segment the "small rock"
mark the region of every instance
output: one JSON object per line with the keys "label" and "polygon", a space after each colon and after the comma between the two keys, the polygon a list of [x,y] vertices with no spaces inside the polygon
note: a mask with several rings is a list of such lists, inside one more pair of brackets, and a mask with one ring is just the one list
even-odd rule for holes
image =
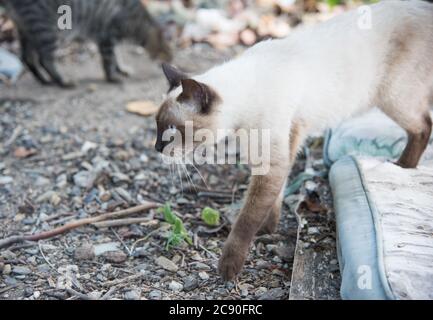
{"label": "small rock", "polygon": [[140,300],[141,294],[142,293],[138,290],[132,290],[125,292],[124,297],[127,300]]}
{"label": "small rock", "polygon": [[113,242],[109,242],[111,243],[105,243],[99,244],[94,246],[94,251],[96,256],[98,256],[102,255],[107,252],[114,251],[119,251],[120,245],[119,247],[119,243]]}
{"label": "small rock", "polygon": [[318,227],[309,227],[307,232],[309,236],[310,235],[315,235],[320,234],[320,231]]}
{"label": "small rock", "polygon": [[100,193],[99,197],[102,202],[108,202],[111,198],[112,196],[110,191],[105,191],[101,193]]}
{"label": "small rock", "polygon": [[126,261],[128,257],[123,251],[110,251],[112,252],[108,252],[103,255],[106,261],[114,263],[122,263]]}
{"label": "small rock", "polygon": [[4,283],[9,286],[15,286],[19,283],[18,282],[15,278],[8,276],[4,276]]}
{"label": "small rock", "polygon": [[168,271],[175,272],[178,270],[178,266],[175,263],[168,259],[163,256],[161,256],[156,259],[155,260],[156,264],[164,269]]}
{"label": "small rock", "polygon": [[174,281],[171,281],[169,285],[169,289],[174,292],[178,292],[183,290],[183,285],[180,283],[173,280]]}
{"label": "small rock", "polygon": [[190,291],[196,289],[198,286],[198,279],[194,276],[191,275],[186,277],[184,283],[184,290],[186,291]]}
{"label": "small rock", "polygon": [[128,191],[123,188],[119,187],[115,189],[115,192],[124,200],[129,203],[133,203],[134,202],[132,198],[132,197]]}
{"label": "small rock", "polygon": [[4,265],[2,273],[4,274],[2,275],[8,275],[10,274],[12,269],[10,264],[5,264],[7,265]]}
{"label": "small rock", "polygon": [[33,295],[34,292],[32,287],[25,287],[24,291],[24,295],[25,297],[29,297]]}
{"label": "small rock", "polygon": [[12,273],[20,275],[27,275],[31,273],[32,273],[31,269],[25,266],[17,266],[12,269]]}
{"label": "small rock", "polygon": [[112,179],[114,184],[118,183],[125,182],[127,183],[130,182],[130,178],[127,175],[120,172],[114,172],[116,173],[112,173],[111,176]]}
{"label": "small rock", "polygon": [[153,290],[149,292],[149,299],[154,300],[160,300],[162,296],[162,295],[161,291],[157,290]]}
{"label": "small rock", "polygon": [[63,175],[58,176],[56,180],[56,186],[60,189],[62,189],[66,187],[68,183],[67,180],[67,175],[65,174],[61,174]]}
{"label": "small rock", "polygon": [[9,250],[3,250],[5,251],[1,252],[0,256],[7,260],[13,260],[17,258],[15,257],[17,257],[15,253]]}
{"label": "small rock", "polygon": [[200,279],[204,280],[208,280],[209,278],[209,276],[206,272],[202,271],[204,272],[199,272],[199,275]]}
{"label": "small rock", "polygon": [[190,264],[194,269],[199,270],[204,270],[209,271],[211,268],[207,265],[201,262],[193,262]]}
{"label": "small rock", "polygon": [[81,171],[79,172],[73,176],[73,180],[75,185],[81,188],[87,188],[91,179],[91,173],[88,171]]}
{"label": "small rock", "polygon": [[89,244],[85,244],[75,249],[74,255],[75,259],[80,260],[92,260],[96,257],[95,252],[93,245]]}
{"label": "small rock", "polygon": [[8,176],[0,176],[0,185],[4,185],[12,183],[15,180],[12,177]]}
{"label": "small rock", "polygon": [[260,261],[257,261],[256,265],[256,269],[259,270],[268,269],[273,265],[270,262],[262,260],[258,260]]}
{"label": "small rock", "polygon": [[282,260],[286,262],[290,262],[293,261],[294,254],[295,250],[295,246],[293,245],[288,245],[286,246],[280,246],[274,249],[274,253],[279,256]]}
{"label": "small rock", "polygon": [[283,299],[286,295],[286,291],[281,288],[275,288],[271,289],[260,297],[259,300],[279,300]]}
{"label": "small rock", "polygon": [[40,297],[41,293],[40,291],[35,291],[33,294],[34,299],[38,299]]}
{"label": "small rock", "polygon": [[91,150],[95,149],[99,146],[96,143],[88,141],[86,141],[83,145],[81,149],[81,152],[84,154],[86,154]]}
{"label": "small rock", "polygon": [[256,289],[255,293],[254,293],[256,297],[260,297],[268,291],[268,289],[264,287],[260,287]]}
{"label": "small rock", "polygon": [[52,182],[47,178],[42,176],[38,176],[35,181],[35,186],[40,187],[42,187],[50,184]]}

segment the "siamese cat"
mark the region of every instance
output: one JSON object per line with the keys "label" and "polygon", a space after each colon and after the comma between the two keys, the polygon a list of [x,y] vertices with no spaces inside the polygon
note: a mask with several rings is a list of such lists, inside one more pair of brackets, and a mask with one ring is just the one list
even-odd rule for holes
{"label": "siamese cat", "polygon": [[234,130],[259,128],[270,130],[270,146],[269,169],[266,174],[252,176],[245,202],[224,246],[219,262],[219,272],[225,281],[233,279],[242,269],[254,237],[259,232],[274,232],[278,224],[286,178],[301,145],[311,132],[333,126],[348,118],[377,106],[404,129],[408,136],[407,145],[396,164],[405,168],[415,168],[428,143],[432,128],[432,121],[429,114],[429,104],[433,91],[433,4],[421,1],[397,1],[389,0],[342,14],[320,25],[298,29],[285,39],[264,41],[252,47],[238,57],[197,76],[189,76],[170,66],[164,65],[163,70],[170,84],[170,90],[157,115],[157,135],[156,150],[162,152],[170,142],[162,138],[166,130],[176,130],[185,135],[185,121],[192,121],[194,131],[204,128],[213,131],[221,128]]}

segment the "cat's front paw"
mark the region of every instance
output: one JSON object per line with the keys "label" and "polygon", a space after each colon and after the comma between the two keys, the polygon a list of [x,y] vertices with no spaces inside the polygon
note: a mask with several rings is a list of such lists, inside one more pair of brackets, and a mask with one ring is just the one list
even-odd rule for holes
{"label": "cat's front paw", "polygon": [[223,248],[222,255],[219,260],[218,271],[224,281],[228,281],[232,280],[239,274],[243,267],[246,259],[247,253],[238,246],[228,241]]}

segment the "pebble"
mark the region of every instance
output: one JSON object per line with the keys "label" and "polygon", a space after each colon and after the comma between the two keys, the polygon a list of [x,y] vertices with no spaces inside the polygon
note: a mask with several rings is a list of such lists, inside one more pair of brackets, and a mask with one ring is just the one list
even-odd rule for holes
{"label": "pebble", "polygon": [[63,175],[58,176],[56,180],[56,185],[59,189],[63,189],[63,188],[67,187],[68,184],[67,179],[67,175],[65,174],[61,174]]}
{"label": "pebble", "polygon": [[270,290],[259,297],[259,300],[280,300],[286,296],[286,291],[281,288],[272,288],[274,289],[270,289]]}
{"label": "pebble", "polygon": [[33,294],[34,299],[38,299],[40,297],[41,293],[40,291],[35,291]]}
{"label": "pebble", "polygon": [[114,263],[122,263],[126,261],[128,257],[123,251],[111,251],[109,252],[108,252],[103,255],[106,261]]}
{"label": "pebble", "polygon": [[87,188],[89,184],[91,177],[91,173],[88,171],[81,171],[79,172],[73,176],[73,180],[75,185],[81,188]]}
{"label": "pebble", "polygon": [[29,297],[33,295],[34,292],[32,287],[25,287],[24,291],[24,295],[25,297]]}
{"label": "pebble", "polygon": [[268,289],[264,287],[260,287],[258,288],[257,288],[254,294],[256,297],[260,297],[264,294],[267,293]]}
{"label": "pebble", "polygon": [[0,256],[7,260],[12,260],[16,258],[16,254],[13,252],[9,250],[4,250],[6,251],[1,252]]}
{"label": "pebble", "polygon": [[75,259],[80,260],[92,260],[96,257],[95,252],[93,245],[89,244],[85,244],[75,249],[74,255]]}
{"label": "pebble", "polygon": [[111,177],[113,181],[113,183],[129,182],[130,182],[130,178],[127,175],[120,172],[116,172],[111,174]]}
{"label": "pebble", "polygon": [[180,283],[173,280],[174,281],[171,281],[169,285],[169,289],[174,292],[178,292],[183,290],[183,285]]}
{"label": "pebble", "polygon": [[132,198],[132,197],[128,191],[123,188],[119,187],[115,189],[116,193],[124,200],[129,203],[133,203],[134,202]]}
{"label": "pebble", "polygon": [[108,242],[110,243],[105,243],[99,244],[94,246],[94,251],[97,257],[98,256],[102,255],[105,253],[111,251],[118,251],[119,249],[119,243],[113,242]]}
{"label": "pebble", "polygon": [[203,263],[199,262],[193,262],[189,265],[193,266],[194,269],[199,270],[207,270],[207,271],[211,269],[209,266]]}
{"label": "pebble", "polygon": [[12,268],[10,264],[5,264],[3,268],[3,274],[6,275],[10,274],[12,272]]}
{"label": "pebble", "polygon": [[178,270],[178,266],[175,263],[163,256],[161,256],[156,259],[155,258],[155,263],[159,266],[168,271],[175,272]]}
{"label": "pebble", "polygon": [[35,186],[40,187],[45,186],[50,184],[52,182],[49,179],[42,176],[38,176],[35,181]]}
{"label": "pebble", "polygon": [[274,249],[274,253],[278,255],[283,261],[288,262],[292,262],[293,260],[295,250],[295,246],[293,245],[287,245],[283,246],[280,246]]}
{"label": "pebble", "polygon": [[27,275],[31,273],[32,273],[31,269],[25,266],[16,266],[12,269],[12,273],[20,275]]}
{"label": "pebble", "polygon": [[127,300],[140,300],[141,294],[142,293],[138,290],[132,290],[125,292],[124,297]]}
{"label": "pebble", "polygon": [[268,269],[273,265],[270,262],[262,260],[259,260],[256,264],[256,269],[259,270]]}
{"label": "pebble", "polygon": [[15,278],[8,276],[4,276],[4,283],[9,286],[16,286],[18,282]]}
{"label": "pebble", "polygon": [[318,227],[309,227],[307,232],[309,236],[310,235],[315,235],[320,234],[320,231]]}
{"label": "pebble", "polygon": [[12,177],[8,176],[0,176],[0,185],[4,185],[12,183],[15,180]]}
{"label": "pebble", "polygon": [[199,283],[198,284],[198,280],[195,276],[191,275],[189,276],[187,276],[184,281],[184,289],[185,291],[189,291],[193,290],[197,288]]}
{"label": "pebble", "polygon": [[162,296],[162,295],[161,291],[157,290],[153,290],[149,292],[149,299],[154,300],[160,300]]}
{"label": "pebble", "polygon": [[199,276],[201,280],[208,280],[209,278],[209,276],[206,272],[202,271],[204,272],[199,272]]}

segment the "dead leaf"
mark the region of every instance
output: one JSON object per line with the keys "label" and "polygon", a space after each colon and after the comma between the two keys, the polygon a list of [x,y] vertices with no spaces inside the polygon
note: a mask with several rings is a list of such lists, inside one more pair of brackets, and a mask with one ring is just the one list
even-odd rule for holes
{"label": "dead leaf", "polygon": [[138,114],[142,116],[150,116],[158,112],[159,107],[154,104],[153,102],[149,101],[134,101],[127,104],[127,111],[133,113]]}
{"label": "dead leaf", "polygon": [[17,158],[27,158],[31,156],[36,154],[37,152],[37,150],[35,149],[28,149],[24,147],[18,147],[14,152],[14,156]]}

